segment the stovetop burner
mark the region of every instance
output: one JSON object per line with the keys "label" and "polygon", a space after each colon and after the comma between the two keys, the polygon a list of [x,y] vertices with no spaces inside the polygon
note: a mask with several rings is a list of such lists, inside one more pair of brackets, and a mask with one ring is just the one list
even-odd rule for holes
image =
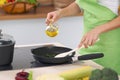
{"label": "stovetop burner", "polygon": [[[1,66],[0,67],[0,71],[6,70],[10,70],[23,69],[30,68],[41,67],[50,66],[61,65],[59,64],[47,64],[41,63],[37,61],[36,62],[32,55],[31,50],[32,49],[40,47],[38,46],[39,45],[35,46],[21,47],[15,48],[14,52],[14,56],[13,61],[11,65]],[[70,64],[70,62],[68,63],[64,63],[66,64]]]}

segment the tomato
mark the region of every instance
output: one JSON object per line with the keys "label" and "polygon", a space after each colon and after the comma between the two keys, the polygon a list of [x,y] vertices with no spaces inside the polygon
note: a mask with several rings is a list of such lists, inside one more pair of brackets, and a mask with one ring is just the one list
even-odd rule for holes
{"label": "tomato", "polygon": [[7,2],[14,2],[16,0],[7,0]]}

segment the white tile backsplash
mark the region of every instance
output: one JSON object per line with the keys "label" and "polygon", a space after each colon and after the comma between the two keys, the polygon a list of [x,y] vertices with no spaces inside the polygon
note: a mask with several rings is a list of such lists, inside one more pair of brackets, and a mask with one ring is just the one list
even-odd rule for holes
{"label": "white tile backsplash", "polygon": [[48,37],[45,33],[46,24],[45,23],[45,18],[35,19],[30,19],[14,20],[1,20],[0,23],[0,29],[2,29],[2,32],[5,33],[12,35],[16,41],[16,45],[22,45],[42,43],[57,42],[59,42],[65,45],[66,46],[73,48],[77,47],[78,44],[82,36],[83,26],[83,18],[82,16],[78,16],[76,17],[66,17],[62,18],[59,20],[57,22],[59,26],[59,32],[58,36],[52,38]]}

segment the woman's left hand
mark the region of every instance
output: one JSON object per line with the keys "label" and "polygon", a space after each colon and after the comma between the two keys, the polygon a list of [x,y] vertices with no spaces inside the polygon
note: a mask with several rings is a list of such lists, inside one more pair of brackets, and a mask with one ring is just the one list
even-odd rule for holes
{"label": "woman's left hand", "polygon": [[81,41],[79,45],[78,46],[79,48],[83,46],[86,48],[88,48],[88,46],[90,46],[95,45],[93,44],[97,41],[100,34],[100,30],[96,29],[94,29],[88,32],[83,36]]}

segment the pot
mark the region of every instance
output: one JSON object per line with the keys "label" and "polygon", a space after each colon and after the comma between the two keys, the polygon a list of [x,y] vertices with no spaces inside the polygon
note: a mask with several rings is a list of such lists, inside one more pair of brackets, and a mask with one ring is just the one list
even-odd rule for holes
{"label": "pot", "polygon": [[2,32],[1,34],[2,30],[0,30],[0,66],[9,65],[11,64],[13,60],[13,56],[14,50],[15,41],[12,36],[11,36],[7,34],[2,34]]}
{"label": "pot", "polygon": [[55,58],[55,56],[64,52],[68,52],[69,51],[73,49],[71,49],[66,47],[52,46],[42,46],[44,47],[40,47],[33,49],[31,49],[31,51],[35,60],[43,63],[54,64],[58,64],[69,63],[73,62],[77,60],[88,60],[93,59],[100,58],[104,56],[103,53],[95,53],[78,56],[75,56],[75,52],[71,53],[71,55],[68,55],[64,57],[61,57]]}

